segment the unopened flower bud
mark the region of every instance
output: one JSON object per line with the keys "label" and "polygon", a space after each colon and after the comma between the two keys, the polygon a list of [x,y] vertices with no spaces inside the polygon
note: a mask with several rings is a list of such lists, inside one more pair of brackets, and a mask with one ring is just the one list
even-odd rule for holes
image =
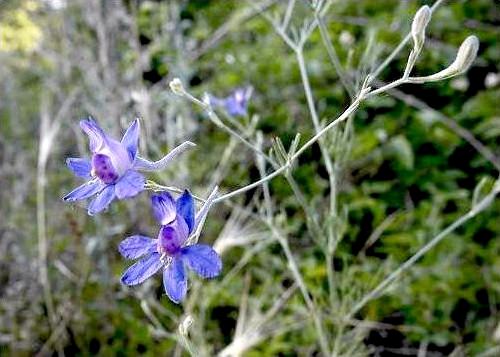
{"label": "unopened flower bud", "polygon": [[471,65],[476,58],[479,47],[479,41],[477,37],[472,35],[467,37],[461,45],[458,51],[457,56],[455,60],[451,66],[455,67],[458,73],[462,73],[468,70]]}
{"label": "unopened flower bud", "polygon": [[413,38],[415,51],[419,51],[421,49],[425,41],[425,31],[428,24],[431,18],[432,13],[429,6],[425,5],[420,8],[417,12],[413,20],[411,28],[411,34]]}
{"label": "unopened flower bud", "polygon": [[185,94],[185,90],[181,81],[179,78],[174,78],[174,79],[170,81],[169,85],[173,93],[177,95],[182,96]]}
{"label": "unopened flower bud", "polygon": [[409,78],[409,83],[417,83],[432,82],[446,79],[463,73],[467,71],[475,59],[479,48],[479,41],[477,37],[472,35],[465,39],[459,48],[455,59],[453,63],[443,70],[435,74],[423,77],[417,77]]}

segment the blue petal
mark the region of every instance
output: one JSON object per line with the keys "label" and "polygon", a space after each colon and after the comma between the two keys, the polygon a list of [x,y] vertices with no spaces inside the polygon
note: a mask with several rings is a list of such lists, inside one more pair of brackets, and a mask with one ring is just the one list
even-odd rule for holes
{"label": "blue petal", "polygon": [[148,253],[153,253],[156,251],[157,241],[156,239],[152,239],[148,237],[139,235],[135,235],[125,239],[119,244],[118,249],[122,256],[128,259],[137,259],[143,256]]}
{"label": "blue petal", "polygon": [[211,246],[201,244],[190,245],[181,249],[182,258],[190,268],[203,278],[212,278],[217,276],[220,274],[222,267],[222,263],[220,258],[216,251]]}
{"label": "blue petal", "polygon": [[160,254],[156,253],[151,253],[140,260],[128,268],[122,276],[120,281],[124,284],[131,286],[139,284],[143,282],[157,272],[161,268],[163,264],[160,259]]}
{"label": "blue petal", "polygon": [[162,225],[166,225],[170,223],[175,219],[176,215],[176,209],[175,202],[171,195],[167,192],[163,192],[153,195],[151,198],[153,213],[158,222]]}
{"label": "blue petal", "polygon": [[111,202],[115,197],[115,185],[107,185],[97,196],[90,204],[88,208],[88,214],[92,216],[102,211],[108,207]]}
{"label": "blue petal", "polygon": [[82,158],[69,158],[65,160],[68,167],[76,176],[84,178],[90,178],[91,176],[91,164],[90,160]]}
{"label": "blue petal", "polygon": [[71,202],[73,201],[85,199],[99,192],[103,189],[103,184],[96,180],[97,181],[90,181],[78,187],[65,196],[62,200]]}
{"label": "blue petal", "polygon": [[235,98],[231,97],[230,97],[226,99],[225,103],[225,107],[228,113],[232,116],[244,116],[247,114],[246,107],[246,103],[242,103],[238,102]]}
{"label": "blue petal", "polygon": [[138,147],[138,143],[140,130],[140,126],[139,119],[136,119],[129,127],[122,138],[121,143],[124,145],[128,152],[132,161],[135,159],[137,153]]}
{"label": "blue petal", "polygon": [[183,217],[189,229],[189,233],[191,233],[193,229],[195,220],[194,219],[195,212],[194,201],[192,196],[188,190],[185,190],[181,196],[177,199],[176,206],[176,211],[179,216]]}
{"label": "blue petal", "polygon": [[119,180],[116,184],[116,188],[115,192],[118,199],[128,198],[136,195],[144,189],[145,177],[141,174],[137,172],[132,170],[128,170]]}
{"label": "blue petal", "polygon": [[89,117],[87,120],[80,121],[80,126],[84,132],[88,135],[89,139],[89,147],[92,152],[94,152],[100,148],[106,140],[106,135],[100,127],[95,120]]}
{"label": "blue petal", "polygon": [[172,302],[179,304],[184,298],[186,294],[187,290],[187,277],[185,273],[184,264],[182,260],[178,257],[174,257],[170,265],[164,270],[163,274],[163,278],[164,288],[167,295]]}

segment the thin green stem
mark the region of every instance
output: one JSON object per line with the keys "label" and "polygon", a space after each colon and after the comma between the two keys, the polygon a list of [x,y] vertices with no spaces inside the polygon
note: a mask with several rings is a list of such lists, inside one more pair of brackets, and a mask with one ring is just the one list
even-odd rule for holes
{"label": "thin green stem", "polygon": [[397,279],[412,266],[423,256],[452,232],[456,229],[464,224],[474,217],[488,208],[493,202],[495,197],[500,191],[500,180],[498,180],[493,190],[478,203],[469,210],[466,214],[462,216],[447,227],[427,243],[422,246],[416,253],[389,275],[371,291],[367,294],[353,307],[347,317],[350,318],[361,309],[370,301],[378,297]]}
{"label": "thin green stem", "polygon": [[321,320],[318,314],[318,310],[310,296],[309,292],[306,286],[297,264],[289,246],[287,238],[282,235],[271,223],[269,227],[281,246],[286,256],[291,272],[301,292],[305,302],[313,319],[314,324],[317,332],[321,350],[324,356],[330,356],[329,347]]}
{"label": "thin green stem", "polygon": [[352,99],[355,95],[354,86],[349,78],[343,69],[336,51],[333,45],[327,29],[325,25],[324,21],[316,11],[315,14],[318,24],[322,40],[322,41],[327,51],[329,57],[336,71],[343,86]]}
{"label": "thin green stem", "polygon": [[278,166],[276,162],[273,159],[263,152],[234,130],[228,126],[220,119],[211,106],[198,99],[189,93],[185,91],[181,94],[195,104],[201,107],[206,113],[209,117],[210,121],[225,131],[230,135],[236,138],[248,148],[266,159],[270,163],[274,166]]}
{"label": "thin green stem", "polygon": [[[383,62],[370,74],[371,80],[367,83],[370,84],[377,77],[378,77],[383,70],[387,67],[401,51],[412,38],[411,33],[408,33],[405,37],[399,44]],[[442,4],[444,0],[437,0],[430,9],[432,13]]]}
{"label": "thin green stem", "polygon": [[286,178],[295,196],[300,205],[306,214],[307,222],[309,227],[314,235],[318,238],[323,235],[322,232],[321,227],[318,221],[316,213],[314,211],[308,203],[302,191],[297,183],[293,177],[290,171],[285,172],[285,178]]}
{"label": "thin green stem", "polygon": [[340,116],[331,122],[312,137],[291,157],[288,163],[280,167],[271,173],[261,179],[241,188],[225,194],[214,200],[214,203],[218,203],[235,196],[239,195],[257,187],[266,182],[280,175],[288,169],[291,169],[293,163],[308,149],[321,138],[324,134],[343,121],[347,119],[350,115],[356,111],[364,97],[368,91],[364,90],[351,104]]}

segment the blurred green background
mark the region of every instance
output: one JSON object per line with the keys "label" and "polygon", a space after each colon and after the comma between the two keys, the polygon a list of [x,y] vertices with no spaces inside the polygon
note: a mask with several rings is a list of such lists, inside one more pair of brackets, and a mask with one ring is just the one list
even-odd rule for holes
{"label": "blurred green background", "polygon": [[[124,236],[134,234],[156,235],[146,193],[131,201],[113,204],[109,212],[93,218],[87,216],[83,204],[67,205],[60,198],[78,184],[63,164],[66,157],[87,154],[87,143],[78,126],[79,119],[91,115],[117,137],[136,116],[142,119],[141,151],[154,160],[183,140],[194,140],[199,147],[175,162],[170,169],[154,177],[157,182],[191,188],[195,194],[206,195],[230,138],[207,120],[191,103],[170,93],[167,82],[178,76],[197,98],[208,92],[222,97],[238,86],[254,86],[249,112],[260,117],[256,127],[264,134],[266,151],[273,136],[280,137],[287,147],[298,131],[304,139],[314,134],[294,55],[259,12],[283,15],[288,1],[199,1],[0,0],[0,355],[184,355],[176,329],[185,310],[194,317],[190,340],[200,351],[213,356],[233,340],[242,297],[249,293],[251,311],[270,306],[291,283],[286,261],[276,242],[235,244],[225,250],[223,278],[209,282],[196,281],[190,294],[196,294],[185,308],[172,304],[164,295],[159,277],[135,289],[122,288],[118,278],[128,263],[120,257],[115,247]],[[479,57],[467,74],[443,82],[402,86],[396,97],[386,94],[363,104],[354,117],[351,151],[334,158],[343,162],[339,180],[339,204],[345,217],[345,233],[334,260],[339,286],[339,309],[353,303],[356,289],[366,291],[429,240],[470,208],[474,192],[487,192],[499,171],[457,133],[456,123],[483,144],[498,158],[500,152],[499,3],[493,0],[445,1],[431,18],[425,49],[414,73],[431,74],[450,64],[462,40],[474,33],[480,40]],[[500,305],[500,204],[497,200],[489,210],[467,223],[426,255],[389,293],[370,303],[355,317],[358,323],[367,322],[361,337],[345,333],[341,343],[360,345],[361,353],[379,356],[423,355],[477,355],[488,350],[500,355]],[[408,32],[414,12],[430,0],[334,1],[325,17],[326,25],[344,68],[357,82],[379,65]],[[307,229],[306,219],[286,180],[277,177],[270,185],[273,200],[286,216],[292,249],[308,286],[318,304],[329,298],[322,249]],[[272,329],[243,355],[256,356],[318,355],[313,324],[293,325],[308,315],[301,296],[296,292],[274,318]],[[316,29],[305,47],[306,63],[321,120],[331,121],[350,104]],[[310,202],[319,206],[328,192],[328,181],[317,145],[303,155],[293,175]],[[269,233],[249,217],[235,217],[233,207],[224,205],[211,212],[202,239],[210,244],[224,233],[265,236]],[[222,191],[235,189],[260,178],[253,154],[238,146],[221,178]],[[385,83],[397,79],[404,68],[410,45],[377,78]],[[293,28],[312,14],[306,1],[297,0],[291,22]],[[255,191],[231,201],[237,207],[252,206]],[[334,319],[338,311],[322,310],[327,328],[338,329]],[[47,307],[46,284],[54,306]]]}

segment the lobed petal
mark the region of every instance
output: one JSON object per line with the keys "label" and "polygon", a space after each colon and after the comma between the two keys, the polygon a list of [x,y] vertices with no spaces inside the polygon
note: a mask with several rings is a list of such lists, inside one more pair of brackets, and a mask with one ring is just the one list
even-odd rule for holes
{"label": "lobed petal", "polygon": [[95,175],[103,182],[107,184],[114,183],[119,178],[119,174],[115,169],[109,156],[102,154],[94,154],[92,158],[92,165]]}
{"label": "lobed petal", "polygon": [[66,164],[69,169],[78,177],[87,178],[91,178],[91,172],[92,166],[90,160],[82,158],[69,158],[67,159],[66,160]]}
{"label": "lobed petal", "polygon": [[194,214],[195,216],[195,207],[194,200],[192,196],[188,190],[184,190],[183,194],[177,199],[176,203],[176,207],[177,215],[183,217],[185,222],[188,227],[189,233],[191,233],[193,229],[195,221]]}
{"label": "lobed petal", "polygon": [[122,199],[132,197],[144,190],[145,181],[145,177],[141,174],[137,172],[132,170],[128,170],[118,181],[115,186],[115,192],[118,199]]}
{"label": "lobed petal", "polygon": [[170,300],[178,304],[183,300],[186,294],[187,290],[187,277],[185,273],[184,265],[183,260],[178,257],[174,257],[170,265],[164,270],[163,275],[163,282],[165,291]]}
{"label": "lobed petal", "polygon": [[128,259],[137,259],[147,254],[156,252],[157,240],[144,236],[139,235],[135,235],[129,237],[125,239],[119,244],[118,249],[122,256]]}
{"label": "lobed petal", "polygon": [[128,152],[124,145],[120,142],[116,140],[111,138],[107,138],[105,144],[95,153],[104,155],[110,158],[113,167],[116,172],[121,177],[128,169],[132,168],[132,161]]}
{"label": "lobed petal", "polygon": [[196,244],[182,248],[181,253],[182,258],[188,266],[191,269],[203,278],[212,278],[218,276],[222,269],[222,262],[216,251],[210,246],[202,244]]}
{"label": "lobed petal", "polygon": [[140,130],[140,126],[139,119],[134,120],[125,133],[121,141],[122,145],[123,144],[130,156],[131,161],[134,161],[137,154],[138,149],[138,145]]}
{"label": "lobed petal", "polygon": [[115,197],[115,185],[107,185],[96,197],[90,204],[88,208],[88,214],[92,216],[102,211],[108,207]]}
{"label": "lobed petal", "polygon": [[139,284],[143,282],[147,279],[153,275],[162,267],[163,263],[160,259],[160,254],[155,252],[148,255],[144,257],[140,260],[128,268],[122,276],[121,278],[121,282],[126,285],[131,286]]}
{"label": "lobed petal", "polygon": [[182,246],[185,242],[189,235],[189,231],[188,227],[183,218],[178,216],[173,222],[168,225],[161,228],[158,239],[161,250],[171,256],[177,254]]}
{"label": "lobed petal", "polygon": [[166,225],[170,223],[175,219],[176,215],[176,205],[174,200],[171,195],[167,192],[162,192],[158,194],[152,195],[151,200],[152,203],[153,213],[157,221],[162,225]]}
{"label": "lobed petal", "polygon": [[90,181],[78,187],[62,198],[65,201],[73,202],[73,201],[85,199],[99,192],[104,188],[103,184],[96,180]]}

